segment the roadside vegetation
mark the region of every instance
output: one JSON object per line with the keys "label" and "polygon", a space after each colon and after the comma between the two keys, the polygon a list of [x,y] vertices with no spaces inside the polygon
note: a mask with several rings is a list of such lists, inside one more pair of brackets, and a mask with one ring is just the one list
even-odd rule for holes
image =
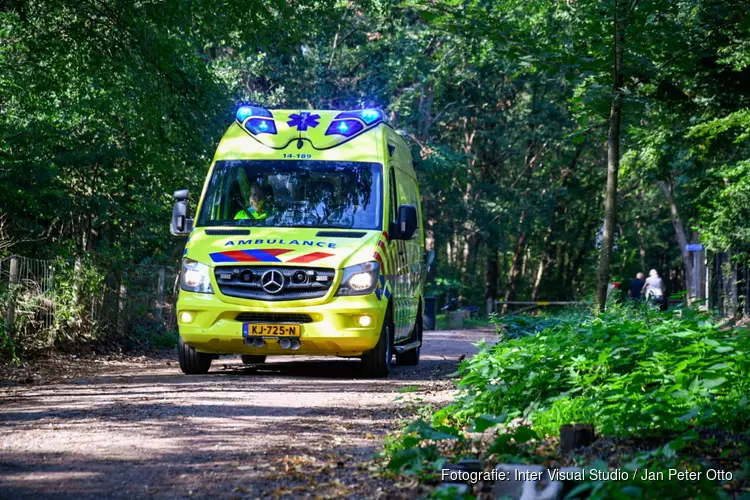
{"label": "roadside vegetation", "polygon": [[[601,498],[632,496],[638,498],[720,497],[726,494],[747,493],[750,468],[750,414],[748,403],[750,391],[750,330],[723,326],[708,314],[689,308],[663,313],[645,307],[614,306],[604,313],[570,313],[553,316],[495,318],[499,342],[460,364],[458,394],[454,402],[410,423],[387,443],[385,454],[390,470],[419,476],[425,483],[436,482],[442,463],[467,458],[481,458],[487,468],[497,463],[543,464],[551,468],[568,465],[605,470],[668,472],[669,468],[704,472],[700,481],[644,481],[642,472],[626,481],[591,481],[582,483],[577,491]],[[598,439],[590,446],[563,457],[558,448],[561,425],[580,423],[594,425]],[[710,469],[731,472],[732,480],[712,481],[705,474]]]}

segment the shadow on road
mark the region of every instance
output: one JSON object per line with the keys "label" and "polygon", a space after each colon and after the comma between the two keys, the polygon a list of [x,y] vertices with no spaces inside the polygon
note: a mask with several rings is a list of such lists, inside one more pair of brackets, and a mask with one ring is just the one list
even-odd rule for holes
{"label": "shadow on road", "polygon": [[[222,498],[278,496],[279,488],[294,488],[324,497],[368,498],[363,487],[370,485],[358,466],[381,449],[384,435],[400,425],[398,420],[412,412],[400,402],[402,397],[417,396],[421,406],[430,393],[449,398],[454,388],[447,375],[455,371],[459,359],[476,351],[471,344],[483,337],[477,333],[452,335],[441,333],[427,333],[423,359],[417,367],[395,367],[389,379],[361,378],[358,360],[319,358],[295,359],[272,356],[265,365],[243,366],[238,358],[216,360],[208,375],[184,376],[175,362],[134,363],[100,371],[98,375],[51,385],[32,386],[3,391],[0,412],[0,498],[97,498],[184,497]],[[327,486],[312,490],[312,484],[336,486],[335,493],[325,494]],[[416,386],[418,393],[401,395],[399,389]],[[380,478],[377,487],[396,488]]]}

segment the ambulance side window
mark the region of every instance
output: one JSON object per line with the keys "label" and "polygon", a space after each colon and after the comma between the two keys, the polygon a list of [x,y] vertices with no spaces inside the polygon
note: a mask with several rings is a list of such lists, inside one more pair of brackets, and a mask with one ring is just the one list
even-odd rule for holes
{"label": "ambulance side window", "polygon": [[395,223],[397,220],[398,200],[397,195],[396,185],[395,168],[391,168],[390,173],[390,191],[389,195],[390,201],[390,220]]}

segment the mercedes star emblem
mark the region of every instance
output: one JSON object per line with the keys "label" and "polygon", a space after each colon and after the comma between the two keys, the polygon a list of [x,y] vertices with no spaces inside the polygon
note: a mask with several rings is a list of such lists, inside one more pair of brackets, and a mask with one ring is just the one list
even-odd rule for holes
{"label": "mercedes star emblem", "polygon": [[263,274],[261,281],[261,286],[267,293],[272,294],[276,294],[283,290],[284,284],[284,278],[280,271],[274,270],[270,270]]}

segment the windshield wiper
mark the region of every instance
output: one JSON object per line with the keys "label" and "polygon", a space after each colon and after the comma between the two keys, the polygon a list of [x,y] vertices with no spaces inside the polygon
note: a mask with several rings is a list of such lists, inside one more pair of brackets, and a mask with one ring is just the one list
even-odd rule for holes
{"label": "windshield wiper", "polygon": [[254,225],[244,224],[244,220],[234,220],[230,221],[225,221],[214,223],[206,226],[215,227],[223,227],[221,226],[235,227],[239,226],[244,227],[259,227]]}

